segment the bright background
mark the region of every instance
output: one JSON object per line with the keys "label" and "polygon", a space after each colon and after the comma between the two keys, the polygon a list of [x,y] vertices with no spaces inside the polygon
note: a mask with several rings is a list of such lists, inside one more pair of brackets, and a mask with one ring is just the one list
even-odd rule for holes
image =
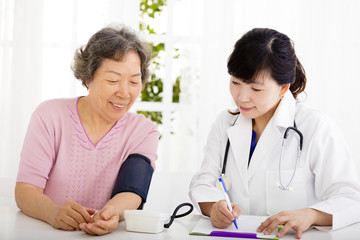
{"label": "bright background", "polygon": [[[226,62],[236,40],[253,27],[266,27],[273,28],[288,35],[295,43],[296,52],[306,71],[308,80],[306,95],[301,96],[305,103],[329,115],[339,126],[343,132],[358,169],[360,169],[360,146],[358,138],[360,134],[359,120],[360,116],[360,81],[358,71],[360,64],[360,0],[225,0],[221,1],[209,0],[168,0],[166,8],[158,19],[152,20],[160,35],[143,35],[144,39],[155,42],[164,42],[166,46],[163,62],[164,91],[163,102],[156,104],[137,102],[132,110],[162,111],[163,115],[163,125],[159,126],[162,136],[159,148],[158,168],[154,175],[147,203],[145,208],[168,212],[181,202],[189,200],[187,193],[191,177],[199,167],[203,156],[202,150],[210,127],[216,116],[222,110],[233,106],[228,89],[229,78],[226,68]],[[0,179],[12,193],[12,185],[16,177],[20,150],[31,114],[39,103],[47,99],[85,95],[86,91],[73,76],[70,67],[75,49],[84,44],[90,36],[104,26],[113,22],[120,22],[137,30],[139,25],[139,0],[0,0]],[[175,76],[180,73],[182,77],[181,84],[180,103],[171,102],[172,86]],[[180,48],[181,58],[175,61],[172,57],[174,53],[174,48]]]}

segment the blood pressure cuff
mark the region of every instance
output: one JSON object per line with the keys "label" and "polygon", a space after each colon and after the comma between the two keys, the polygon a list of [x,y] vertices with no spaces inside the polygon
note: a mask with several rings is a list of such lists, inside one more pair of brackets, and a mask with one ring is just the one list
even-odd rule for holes
{"label": "blood pressure cuff", "polygon": [[118,174],[113,191],[112,192],[111,198],[117,194],[123,192],[131,192],[138,195],[143,199],[138,209],[142,209],[143,205],[146,201],[147,196],[151,181],[153,172],[154,171],[152,167],[148,158],[142,155],[138,154],[130,154],[124,162],[121,167]]}

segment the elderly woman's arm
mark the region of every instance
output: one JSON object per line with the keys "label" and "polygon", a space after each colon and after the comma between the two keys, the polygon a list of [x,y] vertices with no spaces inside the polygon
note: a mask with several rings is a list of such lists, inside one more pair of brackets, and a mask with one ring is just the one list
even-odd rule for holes
{"label": "elderly woman's arm", "polygon": [[47,222],[55,228],[66,230],[71,230],[80,229],[79,225],[82,223],[88,223],[93,222],[91,215],[95,213],[95,211],[91,209],[86,208],[71,200],[67,201],[62,205],[60,206],[51,201],[52,200],[43,193],[43,189],[27,183],[17,182],[15,189],[15,199],[18,207],[27,215],[34,218]]}
{"label": "elderly woman's arm", "polygon": [[81,224],[80,228],[84,231],[92,235],[100,235],[112,232],[117,228],[118,222],[124,220],[124,211],[128,209],[141,209],[146,200],[153,172],[154,171],[148,158],[140,154],[130,154],[121,167],[118,174],[112,194],[112,198],[107,203],[100,211],[95,214],[94,218],[95,222],[88,224]]}

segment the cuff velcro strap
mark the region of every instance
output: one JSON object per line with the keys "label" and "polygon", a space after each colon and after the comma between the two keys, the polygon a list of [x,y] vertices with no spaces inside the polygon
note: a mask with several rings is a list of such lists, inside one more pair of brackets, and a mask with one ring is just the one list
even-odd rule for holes
{"label": "cuff velcro strap", "polygon": [[130,154],[124,162],[121,167],[118,174],[113,191],[111,197],[113,197],[117,194],[123,192],[130,192],[134,193],[138,195],[142,198],[142,202],[140,206],[141,209],[144,202],[145,204],[151,180],[152,179],[153,169],[148,158],[142,155],[138,154]]}

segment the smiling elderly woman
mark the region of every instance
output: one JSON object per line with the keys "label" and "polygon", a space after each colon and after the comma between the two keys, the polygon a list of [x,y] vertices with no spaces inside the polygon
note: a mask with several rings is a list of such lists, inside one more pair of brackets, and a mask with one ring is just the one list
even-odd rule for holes
{"label": "smiling elderly woman", "polygon": [[138,209],[145,202],[155,164],[157,147],[159,136],[156,126],[142,115],[128,112],[138,96],[149,75],[148,67],[151,55],[135,34],[127,28],[106,27],[94,34],[90,39],[86,46],[76,51],[73,66],[74,74],[88,90],[88,96],[65,99],[55,99],[46,101],[39,105],[32,115],[23,146],[15,191],[17,205],[27,215],[47,222],[56,228],[67,230],[80,229],[90,234],[106,234],[117,228],[119,221],[123,220],[124,209]]}

